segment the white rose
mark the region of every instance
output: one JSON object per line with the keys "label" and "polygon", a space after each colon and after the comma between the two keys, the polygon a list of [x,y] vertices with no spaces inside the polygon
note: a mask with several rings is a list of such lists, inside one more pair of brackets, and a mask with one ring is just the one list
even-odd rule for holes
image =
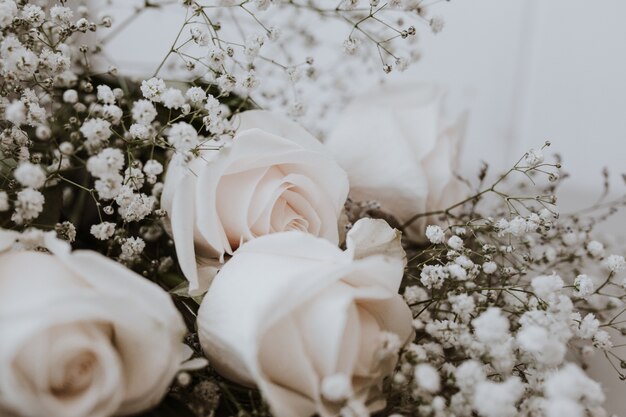
{"label": "white rose", "polygon": [[258,386],[277,417],[336,416],[346,400],[364,403],[372,413],[385,407],[380,391],[383,378],[391,373],[397,361],[397,351],[411,336],[412,313],[397,292],[403,275],[403,260],[392,256],[371,256],[360,259],[353,259],[354,250],[343,251],[329,242],[306,233],[292,231],[260,237],[243,245],[218,273],[201,305],[198,316],[199,337],[208,360],[224,376],[241,384]]}
{"label": "white rose", "polygon": [[377,254],[393,257],[402,260],[404,265],[406,265],[406,254],[402,246],[401,241],[402,233],[396,229],[391,228],[386,221],[380,219],[362,218],[357,221],[350,230],[346,237],[347,251],[351,253],[354,259],[358,259]]}
{"label": "white rose", "polygon": [[[417,214],[443,209],[464,199],[464,187],[454,174],[458,166],[464,121],[442,129],[441,91],[433,86],[417,84],[386,85],[386,86],[355,99],[346,109],[329,136],[325,144],[349,176],[351,197],[358,201],[375,200],[381,204],[383,210],[392,214],[403,224]],[[425,217],[408,227],[413,239],[422,239],[427,221]]]}
{"label": "white rose", "polygon": [[[56,239],[50,234],[38,234],[46,239],[40,246],[45,246],[54,253],[23,249],[11,249],[21,237],[18,233],[0,230],[0,352],[0,415],[11,414],[33,417],[104,417],[137,413],[155,405],[162,399],[186,355],[182,341],[185,330],[183,321],[167,293],[154,284],[100,254],[90,251],[70,251],[69,245]],[[19,243],[22,247],[29,244],[25,233],[23,242]]]}
{"label": "white rose", "polygon": [[205,292],[212,275],[212,267],[196,261],[196,257],[203,259],[230,254],[243,242],[270,233],[293,230],[301,230],[326,239],[336,244],[339,240],[338,219],[348,194],[347,176],[318,141],[297,124],[281,116],[265,111],[250,111],[240,114],[235,123],[239,127],[231,146],[218,151],[208,152],[187,166],[172,162],[168,168],[161,205],[168,212],[171,231],[181,268],[190,283],[190,294]]}

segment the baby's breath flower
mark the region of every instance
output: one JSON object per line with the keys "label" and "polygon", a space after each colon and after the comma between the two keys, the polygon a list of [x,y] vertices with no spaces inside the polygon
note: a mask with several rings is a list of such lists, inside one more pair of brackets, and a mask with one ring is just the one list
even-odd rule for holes
{"label": "baby's breath flower", "polygon": [[606,266],[611,272],[616,273],[621,271],[626,267],[626,263],[623,256],[619,255],[611,255],[607,257],[605,262]]}
{"label": "baby's breath flower", "polygon": [[532,279],[531,284],[533,290],[538,297],[542,299],[546,300],[552,295],[559,292],[563,287],[564,283],[560,276],[555,274],[549,275],[538,276]]}
{"label": "baby's breath flower", "polygon": [[416,366],[414,373],[414,378],[418,387],[430,393],[437,393],[440,389],[440,377],[438,371],[432,366],[429,364],[423,363]]}
{"label": "baby's breath flower", "polygon": [[142,81],[141,86],[141,91],[144,97],[149,100],[153,102],[160,102],[161,96],[166,90],[166,86],[163,80],[159,78],[154,77],[150,79]]}
{"label": "baby's breath flower", "polygon": [[45,183],[46,179],[46,173],[40,165],[33,164],[29,162],[21,162],[16,169],[13,174],[16,180],[25,187],[29,187],[34,189],[38,189],[42,187]]}
{"label": "baby's breath flower", "polygon": [[191,87],[186,91],[185,95],[187,99],[191,102],[195,104],[203,102],[206,99],[207,95],[203,88],[197,87]]}
{"label": "baby's breath flower", "polygon": [[463,241],[458,235],[457,237],[456,235],[449,238],[447,244],[449,247],[457,251],[462,249],[464,244],[463,245]]}
{"label": "baby's breath flower", "polygon": [[428,225],[426,229],[426,236],[429,241],[434,244],[438,244],[443,243],[443,242],[445,238],[445,234],[441,227],[440,227],[436,225]]}
{"label": "baby's breath flower", "polygon": [[117,174],[124,168],[124,155],[120,149],[114,148],[105,148],[96,155],[89,158],[87,162],[87,169],[94,177],[101,178]]}
{"label": "baby's breath flower", "polygon": [[43,210],[45,199],[42,193],[32,188],[25,188],[17,193],[15,204],[15,210],[11,218],[16,224],[21,224],[27,221],[37,218]]}
{"label": "baby's breath flower", "polygon": [[148,125],[155,119],[157,115],[157,111],[153,104],[148,100],[138,100],[133,103],[132,112],[132,116],[133,120],[140,124]]}
{"label": "baby's breath flower", "polygon": [[322,396],[327,400],[331,402],[340,402],[349,399],[353,394],[351,381],[346,374],[338,373],[326,377],[322,380],[321,389]]}
{"label": "baby's breath flower", "polygon": [[92,118],[86,120],[81,127],[80,131],[86,139],[86,144],[90,149],[97,150],[103,146],[108,140],[112,133],[110,129],[112,123],[100,118]]}
{"label": "baby's breath flower", "polygon": [[592,279],[586,275],[582,274],[577,276],[574,282],[575,291],[574,296],[581,298],[586,298],[593,293],[595,287]]}
{"label": "baby's breath flower", "polygon": [[115,96],[112,90],[109,86],[105,85],[101,85],[97,86],[97,96],[98,100],[105,104],[115,104]]}
{"label": "baby's breath flower", "polygon": [[173,88],[167,88],[160,96],[163,106],[170,109],[177,109],[181,107],[185,104],[185,99],[182,93],[179,89]]}
{"label": "baby's breath flower", "polygon": [[595,258],[602,258],[604,255],[604,245],[596,240],[591,240],[593,241],[588,242],[586,248],[590,255]]}
{"label": "baby's breath flower", "polygon": [[136,260],[143,251],[145,247],[145,243],[144,240],[138,237],[131,237],[126,239],[125,239],[121,246],[121,250],[120,259],[127,262],[131,262]]}
{"label": "baby's breath flower", "polygon": [[191,150],[199,144],[198,135],[194,127],[185,122],[180,122],[173,124],[168,133],[168,142],[178,151],[182,151],[182,152]]}
{"label": "baby's breath flower", "polygon": [[78,100],[78,94],[76,90],[73,89],[69,89],[64,91],[63,96],[63,102],[72,104],[77,102]]}
{"label": "baby's breath flower", "polygon": [[90,229],[90,233],[96,238],[100,240],[106,240],[110,238],[114,235],[116,227],[115,223],[109,222],[103,222],[99,224],[92,225]]}
{"label": "baby's breath flower", "polygon": [[534,149],[530,149],[527,153],[525,157],[525,161],[528,166],[531,167],[535,167],[540,164],[544,161],[544,157],[543,153],[539,150]]}

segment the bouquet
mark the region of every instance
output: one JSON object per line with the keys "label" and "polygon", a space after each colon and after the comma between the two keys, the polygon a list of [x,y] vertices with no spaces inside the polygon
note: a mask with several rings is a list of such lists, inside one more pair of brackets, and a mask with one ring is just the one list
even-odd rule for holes
{"label": "bouquet", "polygon": [[[626,364],[612,338],[624,332],[625,264],[619,248],[595,234],[594,227],[618,211],[626,199],[609,200],[608,173],[600,199],[577,213],[560,214],[557,205],[558,186],[568,177],[548,142],[523,154],[506,172],[492,172],[485,163],[475,178],[459,175],[465,117],[449,118],[442,112],[443,90],[433,85],[380,83],[375,80],[419,60],[418,30],[442,31],[444,21],[434,14],[438,1],[414,0],[206,0],[179,1],[187,16],[162,63],[144,78],[131,77],[112,65],[103,44],[132,21],[115,23],[104,8],[94,12],[93,4],[67,1],[0,0],[0,415],[14,417],[105,417],[119,415],[195,417],[224,416],[422,416],[426,417],[605,416],[603,389],[586,371],[588,358],[603,355],[623,381]],[[164,5],[147,0],[135,14]]]}

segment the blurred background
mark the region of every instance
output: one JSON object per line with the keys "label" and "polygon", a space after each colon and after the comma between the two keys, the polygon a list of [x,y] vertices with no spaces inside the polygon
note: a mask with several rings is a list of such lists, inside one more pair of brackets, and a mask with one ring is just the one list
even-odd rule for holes
{"label": "blurred background", "polygon": [[[452,115],[468,110],[469,116],[462,170],[468,176],[475,172],[483,159],[499,170],[509,167],[528,149],[540,147],[547,139],[553,143],[550,151],[558,151],[563,157],[565,170],[571,175],[560,195],[561,211],[569,211],[592,203],[602,191],[602,168],[607,167],[611,174],[614,195],[623,194],[626,188],[620,174],[626,171],[626,26],[626,0],[603,0],[600,4],[581,0],[453,0],[436,4],[436,13],[444,17],[445,29],[437,35],[430,33],[427,27],[419,28],[422,60],[401,74],[391,73],[390,78],[438,83],[448,89],[447,109]],[[145,11],[126,29],[124,35],[111,39],[106,48],[115,51],[116,63],[126,73],[151,76],[168,49],[185,17],[184,10],[175,4],[169,7]],[[626,402],[621,395],[626,389],[626,382],[622,382],[599,353],[590,372],[603,383],[608,397],[607,409],[611,412],[626,416]],[[105,8],[119,22],[132,17],[137,2],[132,0],[115,0],[108,2],[98,2],[96,7]],[[603,229],[621,237],[626,236],[626,216],[622,213],[610,219]]]}

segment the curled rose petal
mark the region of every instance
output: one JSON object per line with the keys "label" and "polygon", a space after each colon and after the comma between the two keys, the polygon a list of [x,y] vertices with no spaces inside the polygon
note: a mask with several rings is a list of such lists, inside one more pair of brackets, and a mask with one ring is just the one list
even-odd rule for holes
{"label": "curled rose petal", "polygon": [[[309,416],[316,413],[322,416],[336,416],[342,403],[323,394],[320,388],[325,379],[345,375],[350,384],[349,391],[354,400],[364,402],[372,413],[385,406],[380,394],[382,379],[392,371],[397,360],[397,350],[410,338],[412,315],[407,305],[397,293],[403,273],[403,260],[394,257],[377,255],[354,259],[352,253],[342,251],[328,241],[301,232],[293,231],[262,236],[244,244],[220,271],[202,303],[198,317],[199,336],[204,350],[213,366],[224,376],[240,383],[259,386],[276,417]],[[389,339],[396,341],[392,349],[383,349]]]}

